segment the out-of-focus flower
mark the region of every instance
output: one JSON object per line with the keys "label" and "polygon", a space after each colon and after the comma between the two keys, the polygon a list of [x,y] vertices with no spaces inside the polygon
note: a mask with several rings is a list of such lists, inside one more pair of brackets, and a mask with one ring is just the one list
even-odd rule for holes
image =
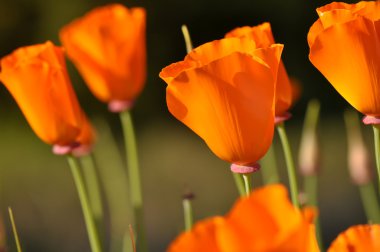
{"label": "out-of-focus flower", "polygon": [[258,252],[272,251],[313,252],[319,251],[316,240],[313,222],[314,212],[312,208],[307,208],[302,212],[293,206],[289,200],[287,194],[285,187],[277,184],[278,185],[270,185],[253,191],[249,197],[241,198],[237,201],[231,211],[225,217],[213,217],[197,223],[192,230],[181,234],[169,247],[168,252],[206,251],[211,252],[239,252],[243,251]]}
{"label": "out-of-focus flower", "polygon": [[299,151],[299,169],[300,173],[304,176],[315,176],[318,174],[320,163],[320,155],[318,135],[317,130],[317,126],[319,118],[320,103],[316,100],[311,100],[308,104],[305,120],[303,128]]}
{"label": "out-of-focus flower", "polygon": [[372,225],[359,225],[353,226],[348,229],[340,234],[332,243],[327,252],[353,252],[351,251],[360,252],[375,252],[380,251],[380,225],[376,224]]}
{"label": "out-of-focus flower", "polygon": [[[283,63],[284,62],[280,61],[278,69],[277,81],[276,86],[276,101],[275,116],[280,117],[285,116],[288,111],[294,100],[291,83]],[[266,22],[265,23],[252,27],[245,26],[243,27],[237,28],[227,33],[225,37],[246,37],[252,39],[258,48],[265,48],[275,44],[275,41],[272,32],[271,28],[270,23]]]}
{"label": "out-of-focus flower", "polygon": [[179,120],[189,127],[203,139],[214,153],[221,159],[237,165],[250,165],[256,163],[267,151],[272,141],[274,128],[274,101],[275,83],[278,65],[283,46],[278,44],[263,48],[257,48],[250,39],[242,38],[227,38],[207,43],[195,49],[187,55],[183,61],[171,65],[161,70],[160,77],[168,84],[166,94],[167,104],[170,112]]}
{"label": "out-of-focus flower", "polygon": [[119,112],[130,107],[143,88],[146,77],[146,61],[145,28],[146,17],[144,8],[133,8],[129,9],[122,5],[118,4],[113,4],[96,8],[85,15],[62,28],[60,32],[60,37],[69,57],[78,69],[92,93],[101,101],[108,103],[111,111]]}
{"label": "out-of-focus flower", "polygon": [[347,110],[344,115],[347,132],[348,154],[348,166],[350,175],[352,182],[356,185],[362,186],[371,183],[372,179],[372,172],[370,160],[369,156],[368,151],[364,142],[360,127],[359,120],[358,116],[356,111],[351,111]]}
{"label": "out-of-focus flower", "polygon": [[[70,81],[66,68],[63,50],[61,47],[56,47],[49,41],[43,44],[40,44],[19,48],[9,55],[1,59],[1,66],[0,79],[15,99],[30,125],[39,138],[45,142],[53,145],[63,147],[69,150],[79,146],[82,142],[81,134],[87,134],[84,127],[88,122],[85,115],[78,102]],[[90,144],[90,136],[85,140]]]}
{"label": "out-of-focus flower", "polygon": [[364,1],[356,4],[350,4],[334,2],[317,9],[319,18],[312,26],[308,34],[308,42],[310,49],[309,59],[312,63],[326,78],[334,87],[355,109],[368,116],[380,117],[380,52],[379,41],[380,31],[380,2],[376,1],[370,2]]}

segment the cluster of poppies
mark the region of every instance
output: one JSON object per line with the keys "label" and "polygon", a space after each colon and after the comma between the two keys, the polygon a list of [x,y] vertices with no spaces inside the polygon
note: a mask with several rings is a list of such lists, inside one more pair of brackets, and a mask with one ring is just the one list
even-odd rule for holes
{"label": "cluster of poppies", "polygon": [[[257,26],[237,28],[227,33],[223,38],[206,43],[194,49],[190,48],[184,60],[165,67],[158,76],[167,83],[166,95],[167,105],[171,114],[202,138],[216,156],[231,164],[231,172],[244,175],[236,180],[245,182],[246,191],[226,216],[211,217],[196,224],[178,237],[167,249],[171,252],[202,251],[212,252],[317,251],[321,249],[317,241],[315,220],[317,209],[309,207],[301,208],[298,202],[298,193],[290,151],[286,150],[292,202],[289,201],[286,188],[280,184],[266,186],[251,192],[246,176],[259,169],[258,161],[266,154],[272,143],[275,129],[282,135],[284,122],[290,118],[289,110],[298,95],[297,87],[291,83],[280,56],[284,46],[275,42],[269,22]],[[54,154],[79,156],[89,154],[95,141],[95,134],[92,126],[79,104],[72,88],[65,64],[65,52],[77,68],[91,91],[100,101],[107,103],[110,111],[119,113],[130,110],[143,87],[146,78],[145,11],[141,8],[126,9],[123,5],[115,4],[95,9],[64,27],[59,34],[64,47],[54,46],[51,42],[20,48],[1,59],[0,79],[15,99],[35,133],[45,142],[52,145]],[[378,126],[380,119],[380,1],[352,4],[332,3],[317,9],[319,18],[311,27],[307,38],[310,49],[309,60],[354,108],[365,115],[364,123],[374,125],[377,167],[380,175],[380,143]],[[380,251],[380,226],[377,219],[379,207],[376,207],[372,223],[351,227],[334,241],[327,251]],[[96,240],[96,232],[91,231],[91,215],[86,218],[92,251],[102,251]],[[142,222],[137,221],[137,251],[143,251],[147,248],[141,242],[144,234],[139,232]],[[138,197],[136,206],[137,214],[142,202]]]}

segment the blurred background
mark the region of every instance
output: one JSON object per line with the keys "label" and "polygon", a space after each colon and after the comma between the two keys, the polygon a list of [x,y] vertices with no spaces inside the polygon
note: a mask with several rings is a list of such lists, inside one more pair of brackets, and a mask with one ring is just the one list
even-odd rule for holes
{"label": "blurred background", "polygon": [[[151,251],[164,251],[166,247],[183,228],[181,194],[190,189],[196,196],[193,202],[195,219],[226,213],[230,209],[238,194],[227,164],[214,156],[201,139],[170,115],[165,104],[165,83],[157,77],[160,70],[169,64],[183,59],[185,55],[185,46],[180,28],[182,24],[187,24],[191,34],[194,46],[223,37],[225,33],[238,26],[253,26],[268,20],[271,24],[276,41],[285,45],[283,60],[290,75],[298,79],[301,85],[301,97],[291,111],[294,117],[286,123],[296,159],[306,105],[311,98],[317,98],[321,103],[320,139],[321,143],[320,178],[320,214],[325,244],[329,244],[337,234],[352,225],[366,222],[357,189],[352,185],[347,171],[345,130],[342,114],[348,105],[309,62],[306,36],[310,27],[317,18],[315,9],[329,1],[279,0],[234,1],[168,0],[157,1],[145,0],[126,1],[117,1],[129,7],[141,6],[147,9],[148,79],[144,90],[133,109],[143,180],[145,219]],[[41,142],[32,131],[15,103],[5,88],[0,85],[0,202],[7,235],[8,249],[15,251],[6,209],[9,205],[13,209],[24,251],[89,251],[88,243],[81,210],[69,168],[64,157],[54,156],[49,146]],[[18,47],[52,40],[59,45],[58,32],[61,27],[95,7],[111,3],[105,0],[0,0],[0,57],[5,56]],[[124,153],[118,115],[107,112],[106,106],[93,97],[72,65],[68,62],[70,74],[82,106],[97,125],[99,132],[99,141],[95,151],[97,160],[102,167],[101,176],[106,191],[113,187],[121,193],[112,198],[112,204],[118,207],[119,229],[123,229],[128,223],[126,210],[127,191],[122,169],[114,169],[124,165],[119,153]],[[281,148],[275,135],[275,148],[283,181],[287,182]],[[372,152],[372,132],[370,127],[363,128],[366,141]],[[119,143],[119,150],[105,147],[111,134]],[[254,179],[257,186],[261,183],[259,172]]]}

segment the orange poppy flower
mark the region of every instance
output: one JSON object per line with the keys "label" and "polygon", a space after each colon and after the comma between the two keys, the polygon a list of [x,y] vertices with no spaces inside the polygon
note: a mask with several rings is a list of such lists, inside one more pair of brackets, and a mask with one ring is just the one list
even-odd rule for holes
{"label": "orange poppy flower", "polygon": [[274,127],[274,101],[275,83],[282,46],[277,44],[264,48],[256,48],[250,39],[232,38],[227,38],[207,43],[195,49],[187,55],[183,61],[171,65],[161,70],[160,77],[168,84],[166,94],[167,103],[169,110],[175,117],[186,125],[201,137],[218,157],[233,164],[244,165],[253,164],[264,155],[272,142]]}
{"label": "orange poppy flower", "polygon": [[316,239],[313,221],[314,215],[314,211],[310,208],[306,208],[303,213],[292,205],[288,198],[286,188],[278,184],[276,185],[270,185],[253,191],[249,197],[240,198],[235,204],[230,212],[225,217],[212,217],[203,221],[198,222],[190,231],[182,233],[175,241],[170,244],[168,252],[206,251],[211,252],[239,252],[243,251],[258,252],[274,251],[311,252],[315,252],[319,251]]}
{"label": "orange poppy flower", "polygon": [[368,116],[380,117],[380,49],[378,41],[380,34],[380,2],[376,1],[372,2],[363,1],[356,4],[332,3],[317,9],[319,18],[312,26],[308,34],[308,42],[310,49],[309,59],[312,63],[326,78],[334,87],[355,109]]}
{"label": "orange poppy flower", "polygon": [[47,43],[19,48],[9,55],[1,59],[1,66],[0,79],[15,99],[30,125],[39,138],[48,144],[52,144],[58,146],[65,146],[70,149],[75,146],[82,143],[79,136],[87,130],[82,129],[83,125],[87,120],[78,102],[70,81],[66,68],[63,49],[54,45],[48,41]]}
{"label": "orange poppy flower", "polygon": [[60,37],[69,57],[78,69],[92,93],[100,100],[109,104],[110,110],[122,110],[130,107],[137,96],[142,90],[146,76],[145,20],[145,10],[142,8],[133,8],[129,9],[122,5],[118,4],[113,4],[97,8],[89,12],[83,17],[76,20],[62,28],[60,32]]}
{"label": "orange poppy flower", "polygon": [[374,224],[372,225],[359,225],[353,226],[348,229],[339,235],[332,243],[327,252],[349,252],[353,251],[358,252],[376,252],[380,251],[380,224]]}
{"label": "orange poppy flower", "polygon": [[[292,86],[285,68],[283,63],[281,60],[278,69],[277,81],[276,86],[276,100],[275,115],[279,117],[285,116],[287,112],[292,104],[294,100],[292,89]],[[255,42],[257,47],[262,48],[268,47],[275,43],[271,28],[270,23],[266,22],[257,26],[251,27],[246,26],[234,29],[226,34],[225,37],[246,37],[251,39]]]}

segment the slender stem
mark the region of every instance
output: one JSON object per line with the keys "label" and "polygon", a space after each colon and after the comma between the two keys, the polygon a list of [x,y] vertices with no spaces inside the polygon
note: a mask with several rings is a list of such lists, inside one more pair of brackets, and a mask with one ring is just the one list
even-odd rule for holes
{"label": "slender stem", "polygon": [[285,128],[283,123],[279,123],[278,125],[277,123],[277,128],[283,148],[286,163],[289,182],[290,187],[291,199],[294,206],[299,207],[298,193],[298,189],[296,175],[296,171],[292,154]]}
{"label": "slender stem", "polygon": [[[318,187],[318,178],[315,174],[310,176],[305,176],[304,179],[304,189],[307,199],[307,200],[306,204],[311,206],[318,207],[317,191]],[[319,247],[321,251],[324,251],[323,246],[322,234],[320,224],[320,220],[319,216],[317,216],[314,221],[315,223],[317,239]]]}
{"label": "slender stem", "polygon": [[181,28],[184,38],[186,46],[186,50],[188,54],[193,48],[191,39],[190,34],[186,25],[182,25]]}
{"label": "slender stem", "polygon": [[134,234],[133,229],[131,224],[129,224],[129,230],[130,238],[132,245],[133,252],[136,252],[136,248]]}
{"label": "slender stem", "polygon": [[264,157],[260,162],[263,165],[261,166],[266,168],[260,170],[262,174],[263,178],[264,184],[270,184],[279,183],[280,179],[279,174],[277,169],[276,158],[273,143]]}
{"label": "slender stem", "polygon": [[251,192],[252,184],[251,178],[251,174],[242,174],[243,179],[245,188],[245,196],[249,196],[250,192]]}
{"label": "slender stem", "polygon": [[142,252],[147,251],[147,246],[145,236],[144,224],[143,217],[143,203],[140,174],[138,159],[137,148],[134,130],[131,116],[130,111],[126,110],[122,112],[121,111],[120,115],[124,136],[125,143],[128,172],[130,183],[131,202],[134,213],[136,229],[137,237],[137,246],[138,250]]}
{"label": "slender stem", "polygon": [[[108,222],[104,222],[104,226],[109,230],[104,231],[105,234],[109,234],[109,252],[120,252],[122,248],[126,231],[128,224],[133,223],[133,213],[129,196],[129,182],[127,172],[124,161],[124,151],[122,156],[120,150],[117,140],[112,133],[108,122],[102,117],[97,117],[95,121],[99,134],[99,141],[94,150],[94,154],[96,158],[96,163],[101,169],[97,170],[102,183],[102,190],[104,189],[103,199],[105,204],[104,205],[108,218]],[[128,235],[127,241],[130,240]],[[128,250],[131,246],[127,246]]]}
{"label": "slender stem", "polygon": [[312,175],[310,176],[305,176],[304,179],[304,189],[307,199],[306,205],[316,206],[317,208],[317,192],[318,184],[317,186],[318,178],[316,175]]}
{"label": "slender stem", "polygon": [[359,187],[360,193],[367,219],[369,223],[380,224],[380,209],[378,200],[376,195],[376,191],[373,182],[364,185],[360,185]]}
{"label": "slender stem", "polygon": [[380,195],[380,137],[379,128],[377,125],[373,125],[374,136],[375,150],[376,165],[377,169],[378,181],[378,185],[379,193]]}
{"label": "slender stem", "polygon": [[241,197],[246,195],[244,182],[241,175],[237,173],[232,172],[235,182],[236,186],[238,190],[239,194]]}
{"label": "slender stem", "polygon": [[133,229],[131,224],[128,225],[129,229],[129,230],[124,232],[123,241],[122,252],[136,252],[136,247],[134,233]]}
{"label": "slender stem", "polygon": [[80,171],[80,166],[78,160],[72,156],[68,155],[67,157],[68,161],[74,180],[77,190],[82,209],[84,217],[86,227],[92,252],[100,252],[102,251],[99,239],[99,236],[96,227],[92,212],[91,213],[90,205],[87,193],[85,189],[84,181],[82,175]]}
{"label": "slender stem", "polygon": [[9,206],[8,209],[10,220],[11,221],[12,229],[16,245],[17,249],[17,252],[22,252],[22,251],[17,230],[14,218],[12,209]]}
{"label": "slender stem", "polygon": [[185,230],[187,231],[191,230],[193,223],[193,215],[192,208],[191,199],[189,199],[185,198],[184,200],[183,198],[183,204],[184,216]]}
{"label": "slender stem", "polygon": [[102,225],[103,219],[103,202],[101,189],[99,177],[96,167],[96,163],[92,152],[91,154],[81,157],[81,162],[83,166],[83,170],[85,182],[92,212],[97,223],[98,229]]}

